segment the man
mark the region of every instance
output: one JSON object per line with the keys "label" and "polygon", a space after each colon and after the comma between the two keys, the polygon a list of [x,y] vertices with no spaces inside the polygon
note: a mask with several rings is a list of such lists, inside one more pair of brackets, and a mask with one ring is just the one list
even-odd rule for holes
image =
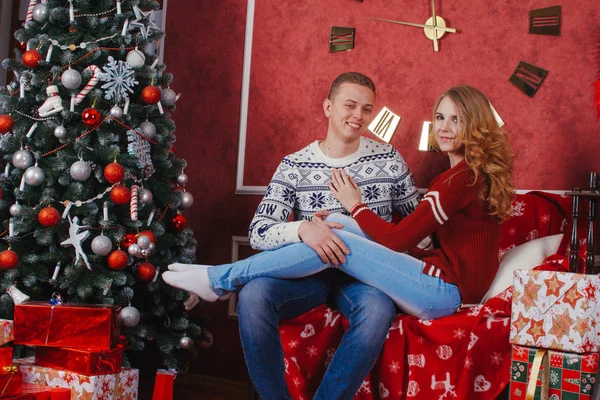
{"label": "man", "polygon": [[[386,220],[391,220],[393,210],[406,217],[417,205],[419,196],[410,171],[397,151],[392,146],[361,137],[372,119],[375,99],[375,86],[371,79],[359,73],[349,72],[338,76],[331,85],[329,95],[322,105],[328,121],[326,140],[314,142],[303,149],[284,158],[277,169],[257,210],[249,229],[250,244],[256,250],[272,250],[291,243],[302,241],[315,250],[324,261],[337,265],[344,262],[348,250],[332,228],[341,228],[337,223],[310,223],[313,216],[317,211],[346,212],[330,192],[328,186],[333,168],[343,168],[355,181],[361,189],[364,203]],[[349,319],[349,325],[313,399],[352,399],[376,361],[395,314],[394,304],[387,296],[378,290],[362,283],[335,269],[329,269],[316,275],[304,278],[291,280],[260,278],[252,280],[240,291],[237,309],[239,316],[240,336],[250,377],[261,398],[266,400],[290,399],[286,385],[282,346],[278,331],[279,319],[293,318],[326,302],[339,309]],[[294,221],[287,222],[292,214]]]}

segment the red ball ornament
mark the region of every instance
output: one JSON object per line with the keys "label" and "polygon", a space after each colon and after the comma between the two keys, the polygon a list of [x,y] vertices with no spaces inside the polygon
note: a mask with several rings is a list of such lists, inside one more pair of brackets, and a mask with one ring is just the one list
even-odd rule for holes
{"label": "red ball ornament", "polygon": [[111,183],[118,183],[123,179],[125,174],[125,170],[123,166],[116,162],[114,162],[107,165],[104,170],[104,176],[107,181]]}
{"label": "red ball ornament", "polygon": [[130,189],[125,186],[121,185],[117,185],[110,191],[110,197],[114,204],[119,205],[124,205],[129,204],[131,196]]}
{"label": "red ball ornament", "polygon": [[100,116],[100,112],[97,109],[93,108],[86,108],[82,113],[82,122],[86,125],[92,127],[96,125],[100,120],[101,114]]}
{"label": "red ball ornament", "polygon": [[136,275],[140,281],[149,281],[153,279],[156,273],[156,269],[151,263],[147,262],[143,262],[138,265],[138,267],[136,273]]}
{"label": "red ball ornament", "polygon": [[16,46],[17,46],[17,48],[21,51],[26,51],[26,43],[25,41],[21,41],[19,42],[18,42]]}
{"label": "red ball ornament", "polygon": [[18,257],[17,253],[12,250],[9,249],[4,251],[0,252],[0,269],[10,269],[14,268],[18,265],[19,261],[19,257]]}
{"label": "red ball ornament", "polygon": [[108,267],[113,270],[122,270],[127,266],[128,262],[128,254],[121,250],[114,250],[109,254],[108,259]]}
{"label": "red ball ornament", "polygon": [[9,115],[0,115],[0,134],[4,134],[8,132],[12,129],[14,125],[14,121],[12,117]]}
{"label": "red ball ornament", "polygon": [[141,232],[140,231],[140,236],[145,236],[149,238],[152,243],[156,243],[156,237],[154,233],[150,230],[145,230]]}
{"label": "red ball ornament", "polygon": [[127,233],[123,238],[121,242],[124,248],[128,248],[131,244],[136,243],[136,241],[137,239],[135,234],[131,233]]}
{"label": "red ball ornament", "polygon": [[35,68],[39,67],[39,66],[38,62],[43,59],[42,58],[41,54],[36,50],[32,49],[27,51],[22,55],[22,61],[24,65],[30,68]]}
{"label": "red ball ornament", "polygon": [[141,99],[144,103],[149,104],[155,104],[159,102],[161,98],[161,92],[159,88],[155,86],[146,86],[142,91],[141,95]]}
{"label": "red ball ornament", "polygon": [[38,216],[38,220],[42,226],[47,227],[53,227],[57,225],[60,219],[60,215],[58,211],[54,208],[50,206],[44,208],[39,212]]}
{"label": "red ball ornament", "polygon": [[176,216],[172,218],[171,222],[175,229],[179,232],[183,231],[186,227],[187,226],[187,222],[186,218],[182,215],[176,215]]}

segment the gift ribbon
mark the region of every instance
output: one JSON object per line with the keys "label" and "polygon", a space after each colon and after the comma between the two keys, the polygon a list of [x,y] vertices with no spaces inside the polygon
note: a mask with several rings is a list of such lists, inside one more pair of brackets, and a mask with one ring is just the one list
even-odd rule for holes
{"label": "gift ribbon", "polygon": [[45,342],[46,346],[47,345],[49,340],[49,336],[51,331],[51,326],[53,318],[54,305],[52,305],[50,315],[50,320],[48,325],[46,337]]}
{"label": "gift ribbon", "polygon": [[525,400],[534,400],[536,388],[536,384],[540,370],[540,365],[543,369],[541,378],[542,382],[540,400],[548,400],[549,394],[549,379],[550,371],[548,349],[538,349],[534,358],[527,388]]}
{"label": "gift ribbon", "polygon": [[5,392],[9,385],[15,372],[16,372],[20,369],[16,366],[4,366],[6,367],[2,367],[3,372],[10,373],[9,379],[2,390],[1,394],[0,392],[0,397],[4,397]]}

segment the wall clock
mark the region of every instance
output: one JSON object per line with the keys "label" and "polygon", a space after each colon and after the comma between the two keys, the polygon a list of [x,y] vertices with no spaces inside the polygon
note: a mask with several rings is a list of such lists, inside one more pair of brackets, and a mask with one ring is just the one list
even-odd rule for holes
{"label": "wall clock", "polygon": [[433,41],[433,48],[435,52],[439,51],[438,40],[442,38],[447,33],[455,33],[457,29],[451,28],[446,26],[446,21],[440,16],[435,13],[435,0],[431,0],[431,8],[432,16],[428,18],[424,24],[386,19],[371,17],[368,19],[415,27],[423,28],[425,36],[429,39]]}
{"label": "wall clock", "polygon": [[[524,61],[520,61],[514,73],[509,79],[510,82],[529,97],[533,97],[535,95],[547,76],[548,71]],[[529,34],[559,36],[561,25],[561,6],[555,6],[547,8],[532,10],[529,15]]]}

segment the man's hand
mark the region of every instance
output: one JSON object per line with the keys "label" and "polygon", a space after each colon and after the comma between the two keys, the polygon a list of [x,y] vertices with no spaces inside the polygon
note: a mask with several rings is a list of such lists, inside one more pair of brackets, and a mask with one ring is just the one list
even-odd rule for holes
{"label": "man's hand", "polygon": [[199,303],[199,296],[191,292],[187,292],[190,294],[190,297],[183,303],[186,310],[188,310],[188,311],[192,309]]}
{"label": "man's hand", "polygon": [[331,263],[336,266],[346,262],[344,254],[350,254],[349,250],[343,242],[331,229],[336,228],[340,229],[344,226],[339,223],[322,221],[318,216],[315,221],[314,217],[312,222],[304,222],[299,226],[298,234],[301,240],[318,254],[321,259],[324,263]]}
{"label": "man's hand", "polygon": [[343,169],[334,169],[329,184],[330,189],[335,198],[336,198],[349,213],[355,205],[361,201],[361,193],[358,186],[351,177],[347,175]]}
{"label": "man's hand", "polygon": [[327,216],[331,214],[331,212],[327,210],[319,210],[313,214],[313,222],[322,222]]}

